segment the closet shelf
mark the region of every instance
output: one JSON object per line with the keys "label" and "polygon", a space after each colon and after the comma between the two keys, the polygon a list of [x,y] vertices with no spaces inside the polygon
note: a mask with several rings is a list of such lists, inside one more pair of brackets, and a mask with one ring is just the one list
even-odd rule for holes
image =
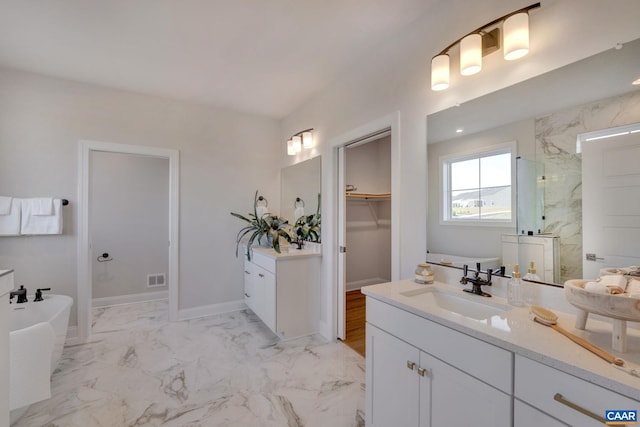
{"label": "closet shelf", "polygon": [[362,193],[346,192],[346,199],[373,200],[391,200],[391,193]]}

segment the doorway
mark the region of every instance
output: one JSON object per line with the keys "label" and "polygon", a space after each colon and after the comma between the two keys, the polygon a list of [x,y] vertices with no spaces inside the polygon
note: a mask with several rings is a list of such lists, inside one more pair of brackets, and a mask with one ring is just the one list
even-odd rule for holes
{"label": "doorway", "polygon": [[640,191],[640,166],[637,160],[640,156],[640,123],[582,134],[578,136],[579,145],[578,150],[582,155],[582,181],[583,277],[590,279],[598,278],[605,269],[615,271],[619,268],[640,265],[640,255],[638,251],[638,241],[640,241],[640,201],[637,196]]}
{"label": "doorway", "polygon": [[165,158],[132,154],[93,151],[90,160],[91,167],[89,209],[89,219],[92,254],[92,308],[128,303],[148,301],[168,298],[166,275],[168,264],[167,242],[169,238],[169,160]]}
{"label": "doorway", "polygon": [[343,194],[343,201],[340,211],[339,218],[341,249],[341,275],[343,295],[338,296],[344,300],[344,333],[340,338],[349,346],[365,357],[365,333],[366,311],[365,297],[359,290],[364,286],[391,281],[392,268],[391,165],[391,129],[385,129],[348,143],[340,148],[341,170],[340,190]]}
{"label": "doorway", "polygon": [[[78,263],[77,267],[78,285],[77,289],[78,337],[81,341],[87,339],[91,333],[91,311],[93,294],[92,290],[94,262],[105,253],[99,248],[94,248],[98,252],[95,258],[91,242],[92,218],[90,214],[92,190],[91,181],[93,171],[92,158],[95,153],[107,153],[125,155],[141,156],[168,161],[168,195],[165,206],[158,208],[164,211],[168,219],[168,230],[166,234],[166,246],[164,250],[167,255],[167,264],[165,279],[169,302],[169,320],[173,321],[178,319],[178,288],[179,212],[179,154],[178,150],[91,141],[79,141],[79,148],[78,178],[79,186],[78,247]],[[154,283],[158,283],[158,273]]]}

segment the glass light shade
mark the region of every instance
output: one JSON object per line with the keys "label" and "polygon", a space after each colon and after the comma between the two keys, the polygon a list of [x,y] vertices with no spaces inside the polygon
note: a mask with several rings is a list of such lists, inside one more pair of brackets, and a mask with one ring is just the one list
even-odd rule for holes
{"label": "glass light shade", "polygon": [[472,34],[462,38],[460,45],[460,73],[465,76],[476,74],[482,69],[482,36],[479,34]]}
{"label": "glass light shade", "polygon": [[431,70],[431,86],[432,90],[437,91],[443,90],[449,88],[450,74],[450,59],[448,55],[444,54],[436,56],[432,59]]}
{"label": "glass light shade", "polygon": [[307,131],[302,133],[302,142],[304,149],[308,149],[313,147],[313,138],[312,133],[311,131]]}
{"label": "glass light shade", "polygon": [[295,155],[296,153],[293,143],[293,140],[291,139],[290,138],[287,142],[287,154],[290,155]]}
{"label": "glass light shade", "polygon": [[504,54],[504,60],[513,60],[518,59],[526,55],[529,50],[529,22],[527,12],[517,14],[513,15],[505,20],[503,26],[504,40],[503,38]]}
{"label": "glass light shade", "polygon": [[292,143],[296,154],[300,152],[301,152],[302,146],[302,140],[301,136],[297,135],[292,137]]}

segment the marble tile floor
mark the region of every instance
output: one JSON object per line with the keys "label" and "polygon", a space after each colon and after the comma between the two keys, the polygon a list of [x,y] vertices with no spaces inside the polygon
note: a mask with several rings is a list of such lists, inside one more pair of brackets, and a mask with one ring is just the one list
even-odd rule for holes
{"label": "marble tile floor", "polygon": [[207,426],[274,427],[316,426],[329,427],[363,426],[365,359],[342,343],[325,341],[318,337],[307,337],[283,343],[249,310],[179,322],[167,322],[167,301],[150,302],[94,309],[93,334],[89,343],[66,347],[60,364],[52,376],[52,398],[32,405],[27,412],[14,426],[63,427],[174,426],[203,427]]}

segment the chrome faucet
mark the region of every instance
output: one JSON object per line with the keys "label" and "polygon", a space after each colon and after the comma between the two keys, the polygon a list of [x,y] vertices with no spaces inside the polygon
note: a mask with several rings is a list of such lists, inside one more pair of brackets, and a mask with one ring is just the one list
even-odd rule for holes
{"label": "chrome faucet", "polygon": [[480,279],[481,264],[476,262],[476,271],[473,277],[467,277],[468,273],[468,265],[463,265],[463,276],[460,281],[461,284],[464,285],[471,283],[473,288],[469,289],[463,289],[463,291],[486,297],[491,297],[491,294],[482,291],[481,286],[491,286],[492,269],[486,269],[486,280],[481,278]]}

